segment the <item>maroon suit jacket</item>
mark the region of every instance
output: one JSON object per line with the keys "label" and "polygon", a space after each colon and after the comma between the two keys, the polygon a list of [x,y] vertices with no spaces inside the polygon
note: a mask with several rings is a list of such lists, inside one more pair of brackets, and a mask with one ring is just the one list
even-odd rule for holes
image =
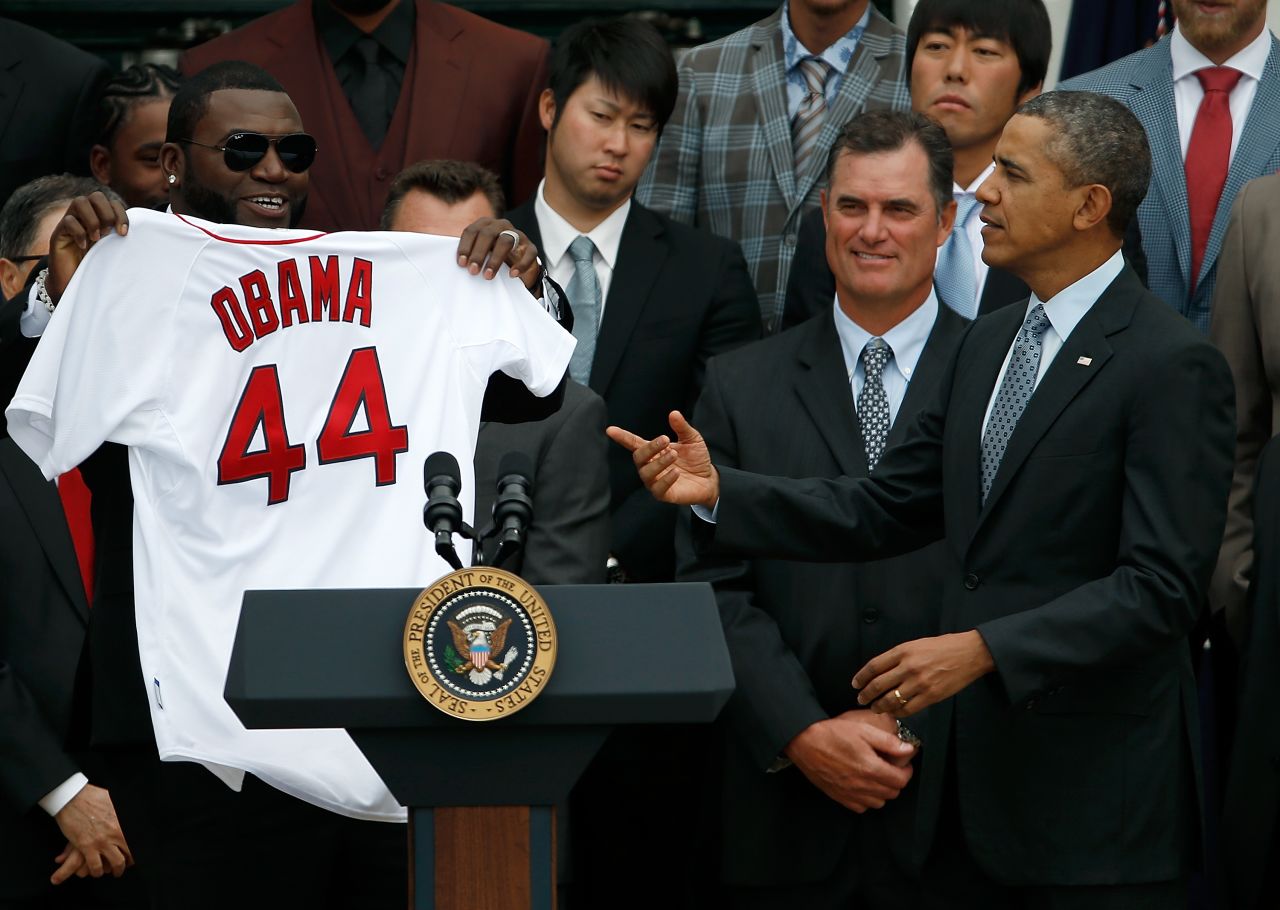
{"label": "maroon suit jacket", "polygon": [[321,230],[376,229],[392,177],[406,165],[423,159],[448,158],[479,162],[501,176],[508,198],[521,199],[532,195],[541,177],[544,134],[538,118],[537,101],[548,80],[549,46],[544,40],[433,0],[416,0],[415,40],[396,111],[381,149],[374,151],[363,133],[340,86],[314,24],[311,0],[300,1],[184,53],[179,66],[188,76],[220,60],[242,60],[259,65],[279,80],[298,108],[305,129],[315,136],[320,151],[311,170],[310,197],[301,226]]}

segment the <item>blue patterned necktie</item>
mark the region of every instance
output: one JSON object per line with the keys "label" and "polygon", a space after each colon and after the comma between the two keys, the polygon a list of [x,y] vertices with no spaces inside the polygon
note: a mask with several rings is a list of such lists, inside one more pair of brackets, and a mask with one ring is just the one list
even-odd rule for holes
{"label": "blue patterned necktie", "polygon": [[570,361],[570,375],[576,381],[584,385],[588,384],[593,362],[602,303],[598,279],[593,260],[595,245],[589,237],[579,235],[569,246],[569,252],[574,262],[574,275],[565,291],[574,312],[573,336],[578,340]]}
{"label": "blue patterned necktie", "polygon": [[964,194],[959,197],[956,219],[952,231],[939,251],[935,272],[935,283],[941,300],[952,309],[969,320],[977,316],[976,278],[972,244],[966,229],[967,222],[977,206],[976,195]]}
{"label": "blue patterned necktie", "polygon": [[981,447],[982,502],[986,501],[1013,431],[1033,392],[1043,353],[1043,337],[1050,324],[1042,303],[1038,303],[1027,316],[1020,331],[988,420]]}
{"label": "blue patterned necktie", "polygon": [[894,354],[891,348],[881,337],[873,337],[868,341],[861,354],[861,358],[864,369],[864,380],[857,398],[856,406],[868,464],[868,470],[874,469],[883,453],[891,423],[890,408],[883,380],[883,370]]}

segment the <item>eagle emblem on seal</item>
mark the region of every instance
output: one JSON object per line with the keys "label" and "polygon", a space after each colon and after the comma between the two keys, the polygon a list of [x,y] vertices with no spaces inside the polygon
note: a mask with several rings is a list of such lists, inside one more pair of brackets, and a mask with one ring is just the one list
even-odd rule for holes
{"label": "eagle emblem on seal", "polygon": [[490,621],[468,622],[465,626],[453,619],[446,621],[451,632],[455,649],[464,659],[463,663],[454,668],[454,672],[460,674],[468,673],[483,675],[487,680],[489,672],[500,678],[514,655],[507,655],[505,662],[500,663],[493,658],[503,650],[512,620],[508,618],[495,625]]}

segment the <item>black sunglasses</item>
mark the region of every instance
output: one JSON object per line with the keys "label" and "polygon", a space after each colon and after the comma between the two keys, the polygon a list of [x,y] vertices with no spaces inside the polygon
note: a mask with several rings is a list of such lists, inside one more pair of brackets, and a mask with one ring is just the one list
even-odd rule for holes
{"label": "black sunglasses", "polygon": [[239,132],[229,136],[223,145],[210,145],[186,138],[179,141],[223,152],[226,165],[232,171],[246,171],[262,161],[271,146],[275,145],[278,156],[285,168],[295,173],[305,172],[314,162],[317,151],[316,141],[310,134],[296,133],[273,139],[259,133]]}

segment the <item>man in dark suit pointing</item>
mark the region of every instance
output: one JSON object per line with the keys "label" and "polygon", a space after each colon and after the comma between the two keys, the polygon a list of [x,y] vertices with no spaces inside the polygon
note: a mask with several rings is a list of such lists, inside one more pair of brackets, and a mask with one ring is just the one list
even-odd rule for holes
{"label": "man in dark suit pointing", "polygon": [[921,843],[923,907],[1165,908],[1183,905],[1197,828],[1192,741],[1194,689],[1185,637],[1199,612],[1223,526],[1233,453],[1233,390],[1226,362],[1187,323],[1144,289],[1119,255],[1123,234],[1148,184],[1151,156],[1140,124],[1122,105],[1088,93],[1057,93],[1032,100],[1011,120],[996,150],[997,169],[980,190],[986,259],[1021,276],[1034,292],[1028,302],[979,319],[965,336],[933,402],[867,479],[790,480],[715,468],[698,433],[674,413],[677,445],[662,437],[649,442],[613,427],[610,436],[632,449],[643,481],[660,499],[705,507],[714,544],[745,554],[838,561],[887,557],[946,536],[949,561],[938,635],[897,645],[869,662],[853,676],[859,702],[880,713],[906,718],[931,705],[950,715],[949,734],[929,743],[920,782],[921,818],[936,814],[937,834],[927,855]]}

